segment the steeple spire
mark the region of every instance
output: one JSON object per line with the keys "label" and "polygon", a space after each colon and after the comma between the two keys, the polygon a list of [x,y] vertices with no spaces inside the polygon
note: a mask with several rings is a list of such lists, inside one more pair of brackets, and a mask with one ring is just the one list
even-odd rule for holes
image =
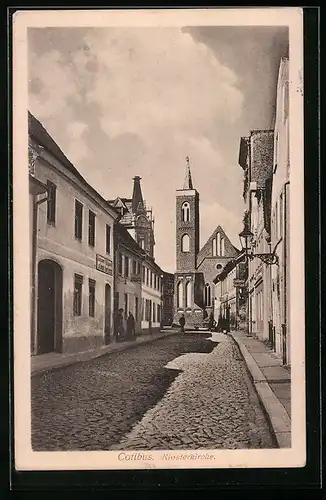
{"label": "steeple spire", "polygon": [[193,188],[193,186],[191,174],[189,162],[190,162],[188,155],[186,158],[186,169],[184,182],[183,189],[186,190],[192,190]]}
{"label": "steeple spire", "polygon": [[137,176],[136,175],[133,179],[134,182],[132,200],[132,209],[133,213],[135,213],[139,210],[144,210],[144,204],[140,183],[141,177]]}

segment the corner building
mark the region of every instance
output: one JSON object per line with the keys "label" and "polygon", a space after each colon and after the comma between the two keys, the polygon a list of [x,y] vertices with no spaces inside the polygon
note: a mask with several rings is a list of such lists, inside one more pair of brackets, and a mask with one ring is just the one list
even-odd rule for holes
{"label": "corner building", "polygon": [[185,315],[187,329],[202,327],[203,322],[211,313],[216,311],[214,304],[217,299],[214,295],[214,280],[219,272],[223,271],[225,265],[240,252],[231,243],[221,226],[217,226],[201,250],[199,238],[200,216],[199,194],[193,185],[189,162],[187,162],[185,178],[183,188],[176,191],[176,272],[174,276],[174,324],[178,323],[181,313]]}

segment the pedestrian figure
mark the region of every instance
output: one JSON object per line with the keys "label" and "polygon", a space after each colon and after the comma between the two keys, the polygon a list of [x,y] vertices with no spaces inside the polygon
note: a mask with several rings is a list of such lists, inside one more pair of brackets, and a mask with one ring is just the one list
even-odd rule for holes
{"label": "pedestrian figure", "polygon": [[214,330],[215,322],[213,312],[211,312],[210,315],[208,323],[208,328],[210,332]]}
{"label": "pedestrian figure", "polygon": [[129,314],[127,320],[127,328],[126,335],[128,340],[132,340],[135,336],[135,320],[133,315],[129,310]]}
{"label": "pedestrian figure", "polygon": [[123,308],[119,308],[116,314],[115,323],[116,342],[122,341],[125,335],[125,331],[123,323]]}
{"label": "pedestrian figure", "polygon": [[180,330],[182,334],[183,333],[185,332],[184,325],[185,327],[185,318],[183,313],[179,319],[179,323],[181,328]]}

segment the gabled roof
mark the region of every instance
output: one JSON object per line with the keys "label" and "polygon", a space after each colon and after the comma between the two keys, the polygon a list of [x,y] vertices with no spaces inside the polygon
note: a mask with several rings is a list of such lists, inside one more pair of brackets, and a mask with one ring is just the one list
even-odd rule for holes
{"label": "gabled roof", "polygon": [[115,228],[115,234],[117,238],[117,240],[124,244],[129,248],[134,251],[141,255],[143,257],[145,257],[145,253],[144,251],[129,233],[128,231],[121,223],[117,222]]}
{"label": "gabled roof", "polygon": [[[36,119],[32,113],[28,110],[28,132],[29,136],[37,142],[41,146],[53,155],[60,163],[63,166],[70,172],[89,190],[93,193],[94,197],[98,198],[106,205],[108,205],[108,202],[88,183],[75,167],[68,159],[54,140],[43,126],[40,121]],[[117,216],[119,216],[118,212],[110,205],[110,210],[114,212]]]}
{"label": "gabled roof", "polygon": [[[199,266],[204,259],[208,257],[212,257],[212,241],[216,234],[220,233],[221,236],[227,240],[229,244],[233,251],[231,257],[232,257],[236,256],[239,252],[239,250],[233,245],[223,229],[219,224],[214,230],[208,239],[199,252],[197,256],[197,267]],[[222,256],[214,256],[214,258],[216,257],[217,258]]]}

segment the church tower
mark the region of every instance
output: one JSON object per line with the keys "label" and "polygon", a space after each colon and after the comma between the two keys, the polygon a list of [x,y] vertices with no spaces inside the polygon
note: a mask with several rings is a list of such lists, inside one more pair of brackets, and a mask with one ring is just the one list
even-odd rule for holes
{"label": "church tower", "polygon": [[199,250],[199,193],[194,188],[189,163],[189,159],[187,156],[186,161],[186,168],[184,184],[182,189],[177,190],[176,195],[176,270],[174,284],[174,323],[178,323],[181,314],[184,314],[186,322],[186,328],[192,328],[199,324],[202,318],[202,311],[200,303],[198,291],[200,287],[199,280],[199,276],[196,271],[197,257]]}
{"label": "church tower", "polygon": [[196,189],[194,189],[191,174],[189,163],[189,158],[187,157],[186,169],[184,183],[182,189],[177,190],[176,197],[176,271],[179,272],[195,271],[196,267],[196,259],[199,249],[199,195]]}

